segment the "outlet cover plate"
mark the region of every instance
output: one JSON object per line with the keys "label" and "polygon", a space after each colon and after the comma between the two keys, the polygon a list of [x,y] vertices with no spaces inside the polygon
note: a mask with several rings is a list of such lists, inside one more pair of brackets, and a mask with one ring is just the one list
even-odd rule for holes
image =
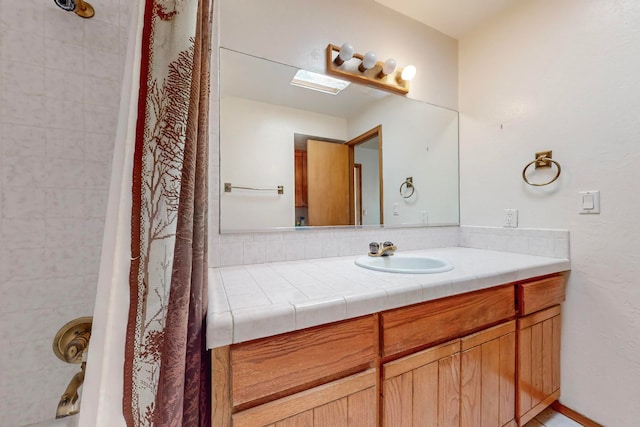
{"label": "outlet cover plate", "polygon": [[504,227],[515,228],[518,226],[518,210],[516,209],[505,209],[504,222]]}

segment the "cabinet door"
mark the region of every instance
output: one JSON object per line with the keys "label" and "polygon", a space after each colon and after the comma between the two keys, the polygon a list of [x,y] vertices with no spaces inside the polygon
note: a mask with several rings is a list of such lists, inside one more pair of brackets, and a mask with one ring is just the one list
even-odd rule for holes
{"label": "cabinet door", "polygon": [[232,416],[232,427],[376,427],[376,372],[374,368],[370,370],[299,393],[237,413]]}
{"label": "cabinet door", "polygon": [[461,340],[461,427],[492,427],[515,426],[515,386],[516,344],[515,321],[511,321],[466,337]]}
{"label": "cabinet door", "polygon": [[382,410],[384,427],[432,427],[459,426],[460,384],[460,339],[434,347],[383,365]]}
{"label": "cabinet door", "polygon": [[517,385],[518,395],[517,416],[519,425],[525,424],[552,403],[560,397],[560,307],[559,305],[519,319],[517,327],[518,333],[518,372]]}

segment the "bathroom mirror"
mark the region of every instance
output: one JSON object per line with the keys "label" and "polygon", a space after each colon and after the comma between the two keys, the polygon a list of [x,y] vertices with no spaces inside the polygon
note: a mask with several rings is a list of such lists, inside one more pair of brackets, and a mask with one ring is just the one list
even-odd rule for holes
{"label": "bathroom mirror", "polygon": [[[307,149],[306,140],[321,141],[323,146],[345,145],[372,130],[379,129],[375,136],[354,147],[350,154],[348,195],[349,225],[394,226],[414,225],[435,226],[459,224],[458,159],[458,112],[366,86],[352,83],[336,96],[290,84],[298,68],[222,48],[220,55],[220,232],[283,230],[315,225],[307,200],[301,200],[304,182],[314,187],[306,175]],[[323,175],[322,181],[332,179],[336,173],[335,160],[324,160],[320,170],[334,170]],[[345,220],[334,223],[324,223],[320,225],[345,225]],[[407,179],[412,186],[407,190]]]}

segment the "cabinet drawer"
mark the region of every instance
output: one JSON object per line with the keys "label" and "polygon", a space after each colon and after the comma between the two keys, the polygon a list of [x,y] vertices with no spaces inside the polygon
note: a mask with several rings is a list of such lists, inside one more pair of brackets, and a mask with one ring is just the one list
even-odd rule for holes
{"label": "cabinet drawer", "polygon": [[240,409],[300,391],[313,386],[360,371],[372,366],[377,347],[375,340],[377,323],[376,316],[372,315],[352,320],[298,331],[231,346],[232,397],[233,407]]}
{"label": "cabinet drawer", "polygon": [[503,286],[444,298],[386,312],[382,314],[382,320],[383,356],[388,356],[466,335],[484,328],[515,317],[516,311],[514,305],[514,288],[512,284]]}
{"label": "cabinet drawer", "polygon": [[553,306],[561,303],[565,300],[566,288],[566,278],[564,274],[560,274],[539,279],[534,281],[519,283],[517,289],[520,315],[524,316]]}
{"label": "cabinet drawer", "polygon": [[327,426],[368,427],[376,425],[376,380],[377,376],[375,368],[370,370],[308,390],[234,414],[232,418],[232,427],[310,426],[314,425]]}

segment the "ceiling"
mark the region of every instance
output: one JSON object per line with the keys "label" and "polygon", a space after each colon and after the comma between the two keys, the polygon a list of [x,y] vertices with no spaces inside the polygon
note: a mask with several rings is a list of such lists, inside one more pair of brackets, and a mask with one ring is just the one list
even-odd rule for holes
{"label": "ceiling", "polygon": [[375,1],[412,18],[454,38],[459,39],[484,23],[519,0],[375,0]]}

